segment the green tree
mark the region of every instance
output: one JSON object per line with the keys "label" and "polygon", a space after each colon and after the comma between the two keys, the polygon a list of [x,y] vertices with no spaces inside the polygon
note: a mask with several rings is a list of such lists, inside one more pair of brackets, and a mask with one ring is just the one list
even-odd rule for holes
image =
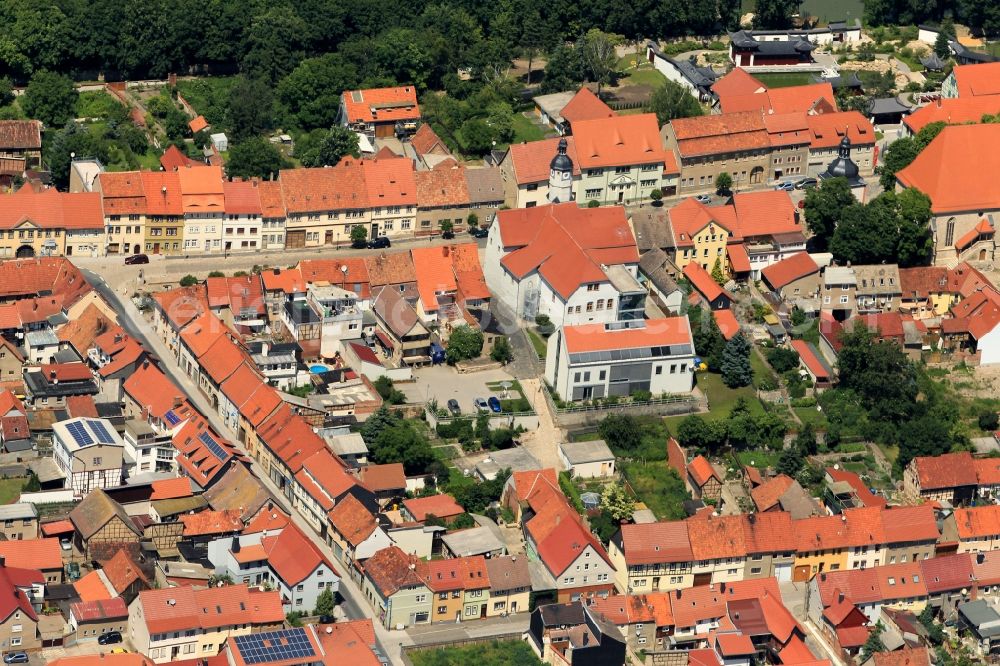
{"label": "green tree", "polygon": [[801,470],[805,463],[802,453],[799,449],[793,446],[785,449],[783,449],[774,468],[778,473],[793,477]]}
{"label": "green tree", "polygon": [[880,620],[874,628],[870,630],[868,637],[862,648],[862,653],[867,657],[879,652],[884,652],[886,648],[882,639],[882,635],[884,631],[884,626]]}
{"label": "green tree", "polygon": [[725,443],[726,437],[725,427],[719,427],[719,422],[709,422],[696,415],[689,415],[682,420],[678,426],[677,437],[680,443],[686,446],[709,452],[714,452]]}
{"label": "green tree", "polygon": [[600,436],[613,450],[629,452],[638,449],[642,442],[642,430],[633,416],[622,414],[609,414],[600,423],[598,429]]}
{"label": "green tree", "polygon": [[792,349],[784,347],[773,347],[767,350],[766,355],[767,361],[777,373],[782,374],[791,370],[798,368],[800,360],[798,353]]}
{"label": "green tree", "polygon": [[425,473],[432,463],[436,460],[434,452],[425,436],[414,428],[412,424],[404,421],[397,425],[391,426],[380,431],[369,446],[371,458],[378,464],[385,464],[393,462],[401,462],[408,475]]}
{"label": "green tree", "polygon": [[598,84],[597,96],[600,96],[603,86],[609,84],[616,71],[618,61],[616,48],[622,41],[620,36],[604,32],[597,28],[592,28],[583,36],[578,45],[582,59],[590,80]]}
{"label": "green tree", "polygon": [[330,587],[326,587],[318,596],[316,602],[316,606],[313,612],[314,616],[327,617],[332,616],[335,606],[335,601],[334,596]]}
{"label": "green tree", "polygon": [[830,250],[837,261],[858,264],[874,264],[883,263],[888,257],[893,257],[898,243],[898,233],[895,227],[895,220],[891,212],[885,205],[865,205],[857,203],[844,209],[830,245]]}
{"label": "green tree", "polygon": [[576,47],[568,45],[557,45],[549,55],[545,70],[545,74],[540,91],[550,93],[575,88],[585,77],[583,69],[582,59]]}
{"label": "green tree", "polygon": [[218,271],[217,270],[209,272],[208,277],[211,278],[220,278],[225,277],[225,273],[222,271]]}
{"label": "green tree", "polygon": [[530,86],[534,62],[551,38],[548,27],[542,19],[537,9],[533,8],[526,12],[523,18],[523,28],[521,38],[522,53],[527,60],[528,69],[525,83]]}
{"label": "green tree", "polygon": [[439,228],[441,229],[442,237],[445,239],[450,239],[454,238],[454,227],[453,222],[449,219],[444,219],[439,222]]}
{"label": "green tree", "polygon": [[190,287],[199,284],[199,279],[189,273],[180,279],[179,284],[182,287]]}
{"label": "green tree", "polygon": [[328,53],[319,57],[306,59],[299,63],[277,86],[277,98],[294,117],[298,126],[304,129],[329,128],[336,123],[340,105],[340,98],[342,91],[355,89],[361,82],[357,67],[338,53]]}
{"label": "green tree", "polygon": [[39,492],[41,489],[40,481],[37,475],[34,471],[30,471],[28,478],[22,489],[23,492]]}
{"label": "green tree", "polygon": [[250,78],[238,76],[232,86],[229,95],[228,110],[229,138],[236,143],[261,134],[265,131],[274,127],[274,101],[271,83],[263,78]]}
{"label": "green tree", "polygon": [[794,448],[798,450],[803,455],[815,455],[818,451],[818,446],[814,429],[812,424],[807,422],[798,432],[793,443]]}
{"label": "green tree", "polygon": [[650,198],[654,206],[658,206],[662,205],[663,194],[660,189],[655,189],[650,192]]}
{"label": "green tree", "polygon": [[481,156],[489,152],[492,148],[496,135],[486,121],[480,118],[471,118],[463,123],[460,129],[461,136],[463,140],[464,150],[471,155]]}
{"label": "green tree", "polygon": [[949,38],[943,31],[938,33],[933,48],[936,55],[943,60],[947,59],[951,56],[951,52],[949,44]]}
{"label": "green tree", "polygon": [[60,127],[74,118],[78,94],[71,79],[67,76],[48,71],[39,71],[33,75],[19,103],[22,109],[29,118],[39,119],[48,127]]}
{"label": "green tree", "polygon": [[374,387],[384,401],[390,404],[401,404],[405,402],[406,396],[402,392],[395,388],[392,379],[385,375],[380,375],[373,383]]}
{"label": "green tree", "polygon": [[996,431],[1000,425],[1000,418],[996,411],[990,410],[979,413],[977,420],[978,427],[983,431],[992,432]]}
{"label": "green tree", "polygon": [[698,307],[692,307],[687,312],[693,335],[695,350],[711,370],[718,370],[722,358],[722,354],[726,341],[714,318],[710,312]]}
{"label": "green tree", "polygon": [[308,31],[308,27],[290,5],[278,4],[253,17],[246,36],[246,50],[242,63],[243,70],[249,77],[263,79],[273,84],[290,72],[301,62],[305,53],[302,38]]}
{"label": "green tree", "polygon": [[838,357],[838,369],[839,387],[853,390],[860,400],[860,404],[875,417],[898,423],[906,419],[911,414],[918,392],[915,367],[895,341],[878,341],[875,332],[860,324],[841,334],[842,347]]}
{"label": "green tree", "polygon": [[362,425],[360,429],[360,433],[365,442],[370,445],[374,442],[379,434],[383,431],[401,424],[402,420],[397,413],[383,404],[374,412],[369,417]]}
{"label": "green tree", "polygon": [[715,183],[717,193],[724,194],[731,192],[733,181],[731,175],[726,172],[722,172],[717,177]]}
{"label": "green tree", "polygon": [[292,166],[290,162],[282,156],[279,150],[264,138],[259,136],[249,138],[232,146],[229,151],[226,167],[227,176],[231,178],[251,178],[255,177],[265,179],[277,175],[280,170]]}
{"label": "green tree", "polygon": [[753,375],[750,361],[751,345],[742,334],[738,333],[726,343],[722,356],[720,367],[723,381],[729,388],[736,388],[749,385],[752,381]]}
{"label": "green tree", "polygon": [[503,336],[499,336],[494,343],[490,355],[491,359],[505,365],[513,361],[514,357],[512,348],[507,338]]}
{"label": "green tree", "polygon": [[461,325],[454,328],[449,337],[446,355],[447,362],[452,365],[460,361],[477,358],[481,354],[484,342],[484,338],[481,332],[466,325]]}
{"label": "green tree", "polygon": [[721,262],[721,258],[717,257],[714,263],[711,273],[712,279],[720,286],[724,286],[727,280],[726,276],[723,270]]}
{"label": "green tree", "polygon": [[333,126],[323,135],[322,139],[307,152],[301,155],[300,159],[303,165],[307,167],[334,166],[338,164],[342,158],[349,155],[356,158],[360,157],[359,138],[356,133],[342,126]]}
{"label": "green tree", "polygon": [[9,105],[13,102],[15,98],[13,84],[9,77],[0,77],[0,107]]}
{"label": "green tree", "polygon": [[649,111],[655,113],[659,124],[663,125],[674,119],[703,115],[704,111],[698,101],[690,93],[687,89],[674,81],[666,80],[663,86],[655,89],[650,98],[648,106]]}
{"label": "green tree", "polygon": [[760,29],[781,29],[790,27],[792,16],[799,8],[799,0],[756,0],[753,21],[754,27]]}
{"label": "green tree", "polygon": [[612,483],[605,486],[601,494],[601,508],[603,512],[608,515],[616,522],[632,519],[631,518],[635,509],[635,501],[628,494],[622,484],[616,483]]}
{"label": "green tree", "polygon": [[356,225],[351,228],[350,238],[353,247],[358,248],[364,247],[367,238],[368,232],[365,226],[361,225]]}
{"label": "green tree", "polygon": [[467,217],[466,222],[469,230],[476,230],[479,226],[479,219],[477,214],[473,212],[470,212]]}
{"label": "green tree", "polygon": [[844,178],[835,178],[823,182],[821,187],[809,189],[806,193],[804,208],[806,224],[813,237],[811,241],[814,245],[816,251],[826,251],[834,235],[837,223],[844,209],[858,202],[851,191],[848,181]]}

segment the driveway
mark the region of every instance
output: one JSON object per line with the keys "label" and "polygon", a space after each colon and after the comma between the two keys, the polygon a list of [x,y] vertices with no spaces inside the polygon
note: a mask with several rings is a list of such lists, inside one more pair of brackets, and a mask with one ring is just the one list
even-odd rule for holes
{"label": "driveway", "polygon": [[440,408],[445,408],[448,400],[453,398],[458,401],[463,414],[475,414],[474,399],[478,397],[487,398],[493,395],[501,396],[486,387],[487,383],[506,381],[513,382],[514,378],[504,370],[490,370],[473,373],[460,374],[450,366],[442,364],[413,370],[414,381],[409,383],[400,383],[395,386],[406,395],[408,403],[422,403],[435,398]]}

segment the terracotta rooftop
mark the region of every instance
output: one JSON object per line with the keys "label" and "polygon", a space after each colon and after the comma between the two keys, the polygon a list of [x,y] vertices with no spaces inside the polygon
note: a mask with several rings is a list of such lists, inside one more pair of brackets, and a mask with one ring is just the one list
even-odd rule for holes
{"label": "terracotta rooftop", "polygon": [[401,120],[416,120],[420,118],[420,111],[417,101],[415,86],[400,86],[398,87],[345,91],[342,95],[342,104],[345,109],[348,122],[381,123],[389,123]]}
{"label": "terracotta rooftop", "polygon": [[0,150],[37,150],[41,148],[41,133],[42,123],[37,120],[0,120]]}
{"label": "terracotta rooftop", "polygon": [[[508,150],[516,181],[518,185],[523,185],[548,181],[550,163],[558,151],[558,145],[561,138],[558,137],[511,145]],[[567,155],[573,163],[573,175],[577,177],[580,173],[580,164],[576,151],[576,141],[573,136],[563,137],[567,143]]]}
{"label": "terracotta rooftop", "polygon": [[687,318],[682,316],[645,320],[644,326],[625,328],[614,328],[602,323],[565,326],[563,332],[566,348],[569,353],[576,353],[622,349],[639,349],[667,345],[692,345],[692,335]]}
{"label": "terracotta rooftop", "polygon": [[567,121],[572,124],[585,120],[611,117],[615,116],[615,112],[588,88],[584,86],[577,92],[563,108],[560,114]]}
{"label": "terracotta rooftop", "polygon": [[423,522],[429,514],[440,518],[448,518],[465,513],[465,509],[458,504],[452,496],[444,493],[417,498],[404,500],[403,505],[416,521]]}
{"label": "terracotta rooftop", "polygon": [[575,139],[577,156],[583,169],[657,163],[664,164],[664,172],[674,174],[679,172],[673,153],[664,149],[656,116],[652,113],[583,120],[573,122],[573,135]]}
{"label": "terracotta rooftop", "polygon": [[806,276],[819,272],[819,267],[807,252],[800,252],[768,266],[762,272],[762,276],[773,289],[780,289],[794,281]]}
{"label": "terracotta rooftop", "polygon": [[903,122],[913,134],[917,134],[927,125],[936,122],[942,122],[957,125],[971,123],[980,123],[983,115],[992,115],[1000,113],[1000,93],[989,95],[939,99],[917,109],[907,115],[903,116]]}
{"label": "terracotta rooftop", "polygon": [[971,453],[965,451],[934,456],[914,458],[911,464],[915,467],[921,490],[924,491],[977,485],[978,481],[976,470]]}
{"label": "terracotta rooftop", "polygon": [[979,63],[972,65],[956,65],[952,71],[958,90],[959,98],[1000,94],[1000,63],[995,62],[991,63]]}

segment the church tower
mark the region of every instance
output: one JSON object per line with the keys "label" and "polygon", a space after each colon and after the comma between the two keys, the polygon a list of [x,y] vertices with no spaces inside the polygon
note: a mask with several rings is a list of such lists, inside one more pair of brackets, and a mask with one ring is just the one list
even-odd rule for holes
{"label": "church tower", "polygon": [[548,198],[549,203],[561,203],[573,201],[572,185],[573,163],[567,154],[567,142],[565,138],[561,138],[558,144],[558,151],[550,163],[550,168]]}

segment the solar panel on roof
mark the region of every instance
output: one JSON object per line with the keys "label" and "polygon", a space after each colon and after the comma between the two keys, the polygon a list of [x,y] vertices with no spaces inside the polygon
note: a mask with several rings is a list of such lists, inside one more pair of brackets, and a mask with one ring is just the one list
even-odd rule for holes
{"label": "solar panel on roof", "polygon": [[164,417],[168,423],[172,426],[176,425],[182,420],[173,410],[169,410]]}
{"label": "solar panel on roof", "polygon": [[246,664],[263,664],[298,658],[310,657],[315,656],[315,651],[303,628],[293,628],[264,633],[233,637],[234,642]]}
{"label": "solar panel on roof", "polygon": [[67,424],[66,429],[73,438],[77,445],[81,447],[95,443],[89,432],[80,421]]}
{"label": "solar panel on roof", "polygon": [[213,454],[220,460],[226,460],[229,456],[225,449],[206,432],[204,432],[199,435],[199,439],[209,450]]}
{"label": "solar panel on roof", "polygon": [[91,428],[95,433],[99,441],[100,442],[106,444],[113,444],[116,442],[103,422],[94,420],[89,422]]}

